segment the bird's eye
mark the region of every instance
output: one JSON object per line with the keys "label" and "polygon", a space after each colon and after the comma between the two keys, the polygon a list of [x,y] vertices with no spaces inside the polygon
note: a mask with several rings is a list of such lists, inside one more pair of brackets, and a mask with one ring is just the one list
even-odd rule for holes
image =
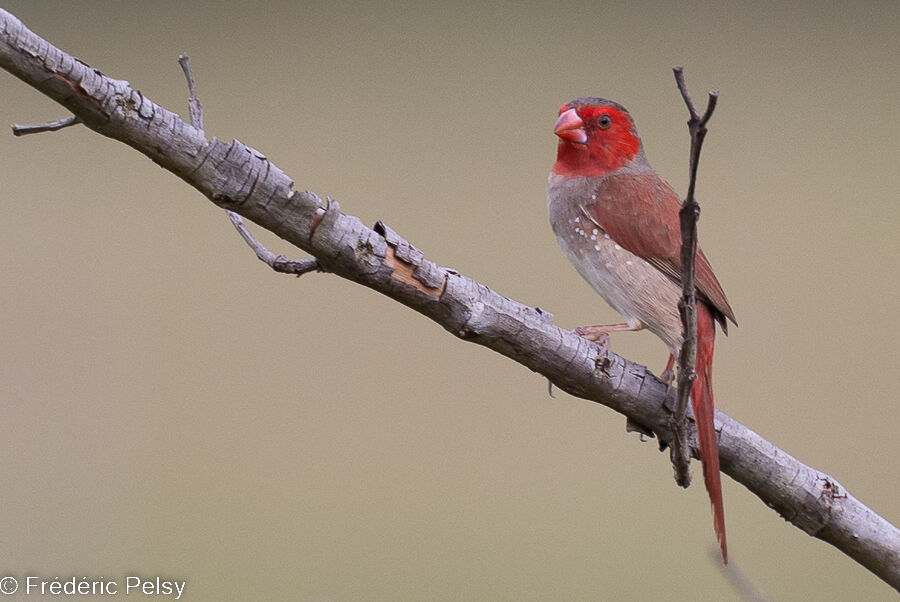
{"label": "bird's eye", "polygon": [[597,122],[600,129],[605,129],[609,128],[612,124],[612,118],[607,114],[603,114],[598,118]]}

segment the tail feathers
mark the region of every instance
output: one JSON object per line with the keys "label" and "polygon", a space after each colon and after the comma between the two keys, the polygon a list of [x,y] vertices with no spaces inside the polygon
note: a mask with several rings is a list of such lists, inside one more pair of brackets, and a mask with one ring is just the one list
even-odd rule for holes
{"label": "tail feathers", "polygon": [[698,339],[695,371],[697,375],[691,390],[691,396],[699,443],[704,479],[712,508],[715,533],[720,546],[723,562],[727,565],[727,550],[723,499],[721,487],[718,447],[714,422],[715,409],[712,385],[712,363],[714,350],[715,328],[712,313],[703,302],[697,304],[698,332]]}

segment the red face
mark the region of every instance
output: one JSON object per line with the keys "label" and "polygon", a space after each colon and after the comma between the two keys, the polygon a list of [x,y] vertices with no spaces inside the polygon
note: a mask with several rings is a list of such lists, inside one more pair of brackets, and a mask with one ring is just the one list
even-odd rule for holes
{"label": "red face", "polygon": [[552,171],[563,175],[588,177],[606,175],[619,169],[631,161],[640,149],[640,142],[629,114],[619,107],[605,104],[584,104],[574,101],[563,105],[560,109],[554,132],[560,138],[557,161]]}

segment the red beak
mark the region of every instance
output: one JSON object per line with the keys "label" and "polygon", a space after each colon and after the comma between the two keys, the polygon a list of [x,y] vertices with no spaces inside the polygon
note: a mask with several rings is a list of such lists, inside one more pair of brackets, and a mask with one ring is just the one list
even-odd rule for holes
{"label": "red beak", "polygon": [[554,133],[560,138],[567,141],[583,144],[587,142],[587,135],[584,128],[585,124],[574,108],[570,108],[559,115],[559,117],[554,127]]}

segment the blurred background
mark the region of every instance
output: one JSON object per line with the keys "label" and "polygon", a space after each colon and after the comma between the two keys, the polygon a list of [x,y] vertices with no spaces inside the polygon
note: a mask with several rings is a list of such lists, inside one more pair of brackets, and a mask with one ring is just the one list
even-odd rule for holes
{"label": "blurred background", "polygon": [[[14,575],[118,577],[135,574],[188,580],[184,600],[457,600],[738,599],[715,555],[711,518],[702,483],[683,491],[673,483],[667,455],[625,431],[625,417],[560,392],[551,400],[543,378],[492,352],[457,340],[423,317],[363,287],[320,273],[296,279],[273,273],[241,242],[221,210],[137,152],[81,127],[21,138],[0,131],[0,390],[3,428],[0,572]],[[192,57],[209,136],[240,140],[261,150],[303,188],[334,198],[369,225],[381,218],[442,266],[451,266],[513,299],[548,309],[563,328],[617,320],[559,252],[546,217],[545,182],[557,148],[552,128],[559,105],[582,94],[621,101],[635,117],[651,163],[682,193],[687,183],[687,115],[670,70],[679,63],[698,102],[713,88],[722,94],[700,164],[701,239],[741,323],[717,345],[716,392],[718,406],[801,460],[829,474],[895,525],[900,519],[897,377],[900,237],[900,83],[897,3],[545,3],[348,3],[40,2],[12,0],[5,7],[48,41],[186,117],[187,91],[176,58],[184,51]],[[731,564],[770,599],[894,599],[894,591],[843,554],[786,523],[744,488],[724,478]],[[3,71],[0,123],[39,123],[67,116],[65,110]],[[612,349],[659,372],[667,357],[663,345],[650,333],[613,335]],[[303,256],[271,235],[259,234],[275,252]]]}

